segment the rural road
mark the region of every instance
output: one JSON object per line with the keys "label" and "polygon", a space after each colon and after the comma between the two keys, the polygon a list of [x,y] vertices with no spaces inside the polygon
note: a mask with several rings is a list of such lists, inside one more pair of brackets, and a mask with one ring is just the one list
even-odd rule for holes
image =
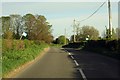
{"label": "rural road", "polygon": [[103,80],[102,78],[111,79],[116,79],[120,78],[119,75],[119,61],[108,57],[93,53],[83,51],[72,49],[65,49],[54,48],[50,48],[50,50],[40,59],[35,63],[34,63],[18,73],[14,78],[69,78],[69,79],[71,78],[75,80],[84,80],[95,79],[97,80],[101,78]]}

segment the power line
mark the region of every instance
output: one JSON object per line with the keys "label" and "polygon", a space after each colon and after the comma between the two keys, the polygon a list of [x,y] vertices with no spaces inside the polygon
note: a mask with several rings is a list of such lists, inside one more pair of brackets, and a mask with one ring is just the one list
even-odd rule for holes
{"label": "power line", "polygon": [[100,9],[106,2],[107,1],[103,2],[100,6],[96,11],[86,18],[80,21],[76,21],[78,22],[82,22],[90,18],[96,13],[100,10]]}

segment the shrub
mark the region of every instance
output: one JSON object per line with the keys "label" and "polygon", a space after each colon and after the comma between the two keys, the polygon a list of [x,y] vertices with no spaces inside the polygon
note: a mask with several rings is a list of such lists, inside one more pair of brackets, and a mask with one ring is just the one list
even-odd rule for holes
{"label": "shrub", "polygon": [[27,48],[31,46],[29,45],[32,45],[32,41],[30,41],[26,39],[24,40],[24,44],[25,46],[23,47]]}
{"label": "shrub", "polygon": [[3,52],[13,49],[13,40],[11,39],[3,39],[2,44],[2,52]]}
{"label": "shrub", "polygon": [[14,49],[17,50],[24,50],[25,48],[25,46],[24,41],[20,40],[16,40],[18,41],[14,41]]}

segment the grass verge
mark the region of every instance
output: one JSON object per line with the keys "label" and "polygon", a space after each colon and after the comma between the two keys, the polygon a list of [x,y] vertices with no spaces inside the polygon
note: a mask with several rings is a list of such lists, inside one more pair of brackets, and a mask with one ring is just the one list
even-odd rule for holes
{"label": "grass verge", "polygon": [[60,44],[50,44],[51,47],[55,47],[60,48],[64,45]]}
{"label": "grass verge", "polygon": [[38,45],[34,43],[32,43],[32,44],[28,46],[24,49],[20,50],[16,50],[16,49],[6,51],[3,53],[2,54],[2,77],[6,77],[9,73],[10,72],[22,65],[25,64],[25,63],[35,59],[39,54],[40,56],[40,51],[41,53],[44,49],[44,48],[48,47],[48,45],[44,43],[42,43]]}

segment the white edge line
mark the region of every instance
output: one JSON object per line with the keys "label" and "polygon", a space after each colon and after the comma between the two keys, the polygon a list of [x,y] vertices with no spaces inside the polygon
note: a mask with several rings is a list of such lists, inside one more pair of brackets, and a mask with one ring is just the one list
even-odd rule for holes
{"label": "white edge line", "polygon": [[74,61],[77,66],[79,66],[79,65],[75,59]]}
{"label": "white edge line", "polygon": [[[78,68],[80,69],[78,69],[81,74],[83,79],[86,80],[87,80],[86,76],[85,75],[82,70],[83,69]],[[67,52],[68,52],[69,55],[71,55],[71,58],[74,59],[74,58],[71,54],[71,52],[70,54],[67,50],[63,49]],[[79,65],[75,59],[74,61],[77,66],[79,66]]]}
{"label": "white edge line", "polygon": [[73,58],[75,57],[71,56],[72,59],[75,59]]}
{"label": "white edge line", "polygon": [[67,53],[70,55],[71,55],[71,53]]}
{"label": "white edge line", "polygon": [[[78,68],[80,69],[78,69],[81,74],[83,79],[86,80],[87,80],[86,76],[85,75],[82,70],[83,69]],[[67,50],[64,51],[68,52],[68,54],[72,56],[70,57],[73,59],[75,58],[70,54],[72,53],[69,53]],[[75,59],[74,61],[77,66],[79,66],[79,65]]]}
{"label": "white edge line", "polygon": [[83,69],[78,68],[80,69],[78,69],[81,74],[83,79],[86,80],[87,80],[86,76],[85,75],[82,70]]}

